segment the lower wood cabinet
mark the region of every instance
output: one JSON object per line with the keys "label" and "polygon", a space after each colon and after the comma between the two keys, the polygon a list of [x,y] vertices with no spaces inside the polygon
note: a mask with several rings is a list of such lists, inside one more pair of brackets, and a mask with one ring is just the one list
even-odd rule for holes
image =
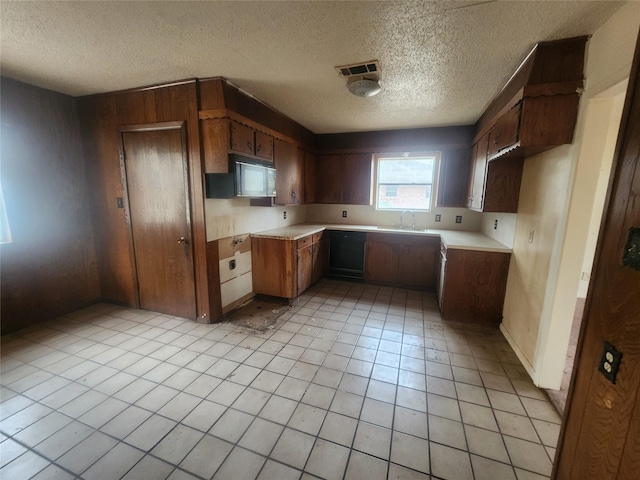
{"label": "lower wood cabinet", "polygon": [[328,262],[328,240],[324,238],[324,231],[295,240],[256,237],[252,238],[252,264],[254,293],[292,299],[300,295],[316,281],[326,274]]}
{"label": "lower wood cabinet", "polygon": [[414,235],[367,233],[365,261],[365,281],[369,282],[435,291],[437,280],[438,256],[440,241],[439,237],[427,237]]}
{"label": "lower wood cabinet", "polygon": [[441,265],[439,284],[439,295],[441,311],[444,318],[448,320],[481,323],[498,325],[501,321],[511,254],[507,253],[451,249],[442,248]]}

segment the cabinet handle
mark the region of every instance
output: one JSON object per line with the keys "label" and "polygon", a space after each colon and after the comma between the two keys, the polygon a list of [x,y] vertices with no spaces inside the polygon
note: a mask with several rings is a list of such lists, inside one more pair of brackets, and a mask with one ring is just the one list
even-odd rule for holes
{"label": "cabinet handle", "polygon": [[292,200],[293,198],[295,201],[296,197],[296,193],[297,192],[293,191],[291,193]]}
{"label": "cabinet handle", "polygon": [[257,153],[261,151],[261,144],[257,144],[259,145],[256,145],[256,151]]}
{"label": "cabinet handle", "polygon": [[249,141],[247,141],[247,147],[251,150],[253,151],[253,146],[251,142]]}

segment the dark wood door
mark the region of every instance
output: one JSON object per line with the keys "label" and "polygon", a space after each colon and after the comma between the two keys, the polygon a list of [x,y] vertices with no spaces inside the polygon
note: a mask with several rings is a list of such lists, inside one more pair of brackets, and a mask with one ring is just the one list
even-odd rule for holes
{"label": "dark wood door", "polygon": [[468,207],[473,210],[482,211],[487,160],[488,134],[481,138],[473,148],[473,169],[471,179],[470,188],[469,203]]}
{"label": "dark wood door", "polygon": [[[598,244],[592,279],[588,293],[567,405],[552,477],[559,480],[570,479],[637,479],[640,468],[640,270],[638,264],[638,239],[631,241],[632,229],[640,229],[640,109],[640,36],[636,48],[613,168],[613,175]],[[623,354],[614,384],[598,369],[608,370],[603,360],[604,341],[612,345]],[[635,265],[631,259],[635,251]]]}
{"label": "dark wood door", "polygon": [[122,136],[126,180],[137,277],[140,307],[146,309],[192,319],[196,317],[195,286],[188,197],[187,161],[182,129],[176,128],[165,130],[123,132]]}
{"label": "dark wood door", "polygon": [[356,205],[371,205],[372,163],[372,158],[371,154],[351,154],[344,156],[342,173],[343,177],[342,186],[342,203]]}
{"label": "dark wood door", "polygon": [[297,250],[297,295],[299,295],[311,286],[313,278],[313,245],[309,245]]}
{"label": "dark wood door", "polygon": [[316,199],[317,203],[326,204],[338,204],[342,202],[342,155],[319,155],[317,158],[317,165],[316,172],[317,184]]}
{"label": "dark wood door", "polygon": [[315,155],[309,152],[303,152],[304,158],[304,203],[316,203],[317,184],[316,173],[316,162]]}
{"label": "dark wood door", "polygon": [[437,279],[437,271],[439,256],[439,239],[436,243],[407,243],[401,245],[399,264],[399,283],[405,286],[435,291]]}
{"label": "dark wood door", "polygon": [[304,194],[302,185],[303,181],[303,165],[304,159],[298,155],[298,150],[295,145],[275,138],[274,143],[274,159],[276,171],[276,191],[275,204],[280,205],[300,204],[304,200],[303,196]]}
{"label": "dark wood door", "polygon": [[382,241],[374,240],[370,240],[368,235],[366,246],[365,279],[374,283],[397,284],[398,280],[399,254],[399,245],[395,243],[389,243]]}

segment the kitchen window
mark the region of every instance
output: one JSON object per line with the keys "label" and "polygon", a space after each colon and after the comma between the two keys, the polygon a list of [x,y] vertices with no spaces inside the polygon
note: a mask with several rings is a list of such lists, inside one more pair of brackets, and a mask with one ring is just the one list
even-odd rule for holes
{"label": "kitchen window", "polygon": [[380,210],[408,210],[427,211],[431,210],[435,191],[435,182],[440,156],[438,152],[431,152],[427,153],[409,153],[377,156],[376,208]]}

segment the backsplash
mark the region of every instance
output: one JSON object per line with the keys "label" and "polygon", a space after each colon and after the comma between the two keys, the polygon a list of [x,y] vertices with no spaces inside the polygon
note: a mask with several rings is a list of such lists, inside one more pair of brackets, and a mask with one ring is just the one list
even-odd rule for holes
{"label": "backsplash", "polygon": [[[265,207],[253,207],[249,205],[250,200],[246,198],[234,198],[230,199],[205,199],[206,232],[207,242],[222,238],[245,233],[253,233],[261,231],[305,222],[307,206]],[[283,217],[286,211],[286,219]]]}
{"label": "backsplash", "polygon": [[[307,223],[335,224],[353,224],[383,226],[399,225],[401,211],[381,211],[372,206],[339,205],[315,204],[307,206]],[[415,223],[418,228],[425,228],[470,231],[480,231],[482,214],[463,208],[437,208],[430,212],[415,212]],[[413,221],[412,215],[405,214],[403,224],[410,225]],[[461,223],[456,223],[456,216],[461,216]],[[436,215],[440,215],[440,221],[436,222]],[[347,217],[342,216],[343,211],[347,211]]]}
{"label": "backsplash", "polygon": [[489,213],[482,213],[481,231],[483,234],[501,243],[510,248],[513,248],[515,233],[517,218],[517,214],[513,213]]}

